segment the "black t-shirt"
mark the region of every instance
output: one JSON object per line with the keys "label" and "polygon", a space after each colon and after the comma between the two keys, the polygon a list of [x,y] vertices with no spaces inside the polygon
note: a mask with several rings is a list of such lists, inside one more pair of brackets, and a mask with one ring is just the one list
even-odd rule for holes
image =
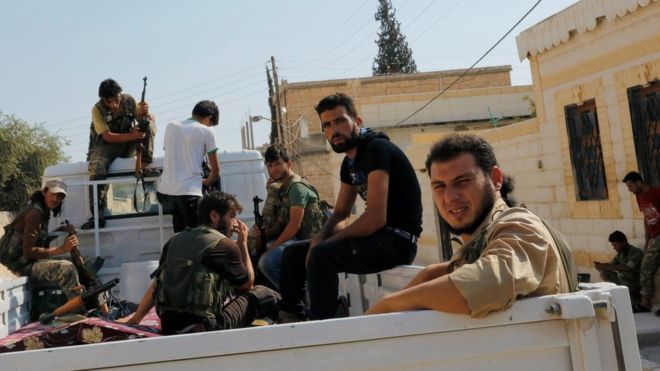
{"label": "black t-shirt", "polygon": [[363,131],[358,142],[357,153],[354,159],[345,157],[342,164],[340,175],[341,181],[354,187],[363,200],[367,201],[367,186],[368,174],[375,170],[381,170],[389,174],[389,183],[386,226],[402,229],[418,236],[422,233],[422,215],[421,190],[414,169],[406,156],[397,146],[390,142],[388,137],[381,133],[375,133],[368,131]]}
{"label": "black t-shirt", "polygon": [[[236,244],[228,244],[221,241],[202,258],[202,263],[215,272],[222,278],[234,286],[239,286],[248,281],[249,277],[248,271],[241,261],[240,252]],[[202,323],[207,326],[203,319],[188,313],[172,311],[165,311],[160,315],[161,323],[161,331],[163,335],[172,334],[181,330],[190,325],[198,323]],[[161,267],[164,262],[169,246],[169,241],[164,247],[161,255],[160,262]]]}

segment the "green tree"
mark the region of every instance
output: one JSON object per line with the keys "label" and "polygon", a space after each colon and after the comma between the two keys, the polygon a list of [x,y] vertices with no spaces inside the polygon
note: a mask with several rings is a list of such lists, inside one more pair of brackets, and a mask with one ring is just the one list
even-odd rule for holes
{"label": "green tree", "polygon": [[409,47],[405,37],[400,30],[400,24],[396,18],[396,12],[392,5],[391,0],[379,0],[379,6],[374,18],[380,22],[380,29],[376,43],[378,46],[378,53],[374,60],[372,68],[374,76],[379,75],[402,73],[413,73],[417,72],[416,64],[412,56],[412,51]]}
{"label": "green tree", "polygon": [[42,124],[30,125],[25,121],[12,115],[0,113],[0,173],[0,210],[13,211],[18,211],[24,206],[30,193],[40,188],[42,174],[46,167],[69,160],[63,153],[62,146],[69,142],[62,137],[49,133]]}

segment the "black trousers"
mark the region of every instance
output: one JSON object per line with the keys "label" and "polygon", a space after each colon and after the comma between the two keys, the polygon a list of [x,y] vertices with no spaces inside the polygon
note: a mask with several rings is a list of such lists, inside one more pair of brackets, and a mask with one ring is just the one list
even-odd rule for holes
{"label": "black trousers", "polygon": [[409,264],[413,261],[417,251],[416,245],[384,229],[368,237],[350,238],[336,241],[324,242],[316,246],[311,252],[308,269],[305,266],[305,260],[309,250],[309,242],[295,243],[286,247],[283,253],[280,283],[280,288],[282,295],[282,310],[299,315],[304,314],[305,281],[308,285],[310,305],[310,315],[312,319],[322,319],[333,318],[336,314],[338,302],[338,274],[343,272],[355,274],[368,274],[380,272],[404,264]]}
{"label": "black trousers", "polygon": [[207,319],[198,317],[190,313],[170,311],[164,311],[161,315],[161,333],[164,335],[174,334],[184,329],[188,326],[201,323],[206,331],[231,329],[247,327],[257,318],[261,318],[276,312],[279,307],[280,295],[275,291],[263,286],[255,286],[249,292],[243,293],[235,297],[229,302],[224,305],[221,312],[216,314],[216,319],[210,321]]}
{"label": "black trousers", "polygon": [[173,225],[173,229],[175,233],[182,231],[187,227],[193,228],[198,226],[199,224],[197,212],[197,207],[202,198],[201,196],[183,195],[169,195],[157,192],[157,198],[163,209],[163,214],[172,214]]}

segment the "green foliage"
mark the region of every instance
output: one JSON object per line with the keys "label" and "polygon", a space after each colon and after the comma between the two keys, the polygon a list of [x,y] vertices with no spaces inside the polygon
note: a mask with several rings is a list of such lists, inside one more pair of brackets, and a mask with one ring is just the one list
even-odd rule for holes
{"label": "green foliage", "polygon": [[68,144],[67,140],[57,135],[50,134],[42,124],[30,125],[25,121],[12,115],[0,113],[0,210],[13,211],[18,211],[24,206],[30,193],[41,187],[41,177],[46,167],[69,160],[62,150],[63,144]]}
{"label": "green foliage", "polygon": [[396,18],[394,9],[390,0],[379,0],[379,7],[375,15],[375,19],[380,22],[380,30],[378,33],[379,39],[375,42],[378,46],[378,53],[374,60],[372,68],[374,76],[381,75],[403,73],[413,73],[417,72],[416,64],[412,56],[412,51],[409,47],[404,35],[400,32],[400,24]]}
{"label": "green foliage", "polygon": [[527,102],[530,108],[530,113],[532,117],[536,117],[536,107],[535,102],[531,96],[527,95],[526,95],[522,97],[523,102]]}

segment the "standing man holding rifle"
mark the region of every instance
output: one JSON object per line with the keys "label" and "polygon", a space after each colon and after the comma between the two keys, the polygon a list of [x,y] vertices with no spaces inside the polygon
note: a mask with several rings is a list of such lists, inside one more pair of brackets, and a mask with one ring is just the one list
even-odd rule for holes
{"label": "standing man holding rifle", "polygon": [[[136,166],[141,171],[141,175],[147,177],[160,175],[158,171],[149,167],[153,154],[153,144],[156,130],[155,123],[155,117],[150,113],[148,104],[143,100],[137,105],[133,97],[127,94],[122,94],[122,87],[114,79],[107,79],[101,82],[98,92],[100,99],[92,109],[92,121],[90,129],[90,135],[89,148],[87,157],[89,174],[92,181],[105,179],[111,163],[118,157],[130,158],[134,156],[139,140],[144,143],[144,150]],[[93,214],[97,211],[100,229],[105,227],[104,212],[107,202],[107,185],[98,185],[98,207],[95,211],[92,195],[92,189],[90,185],[90,208]],[[94,229],[94,217],[82,225],[81,229]],[[136,120],[141,125],[135,125]]]}

